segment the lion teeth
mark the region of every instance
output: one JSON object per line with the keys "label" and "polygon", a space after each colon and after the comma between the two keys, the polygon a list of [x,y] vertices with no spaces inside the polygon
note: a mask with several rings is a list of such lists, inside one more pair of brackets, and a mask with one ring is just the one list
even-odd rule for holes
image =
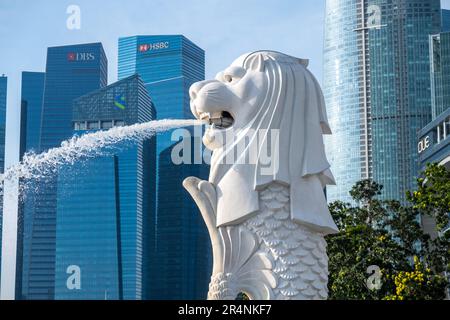
{"label": "lion teeth", "polygon": [[199,119],[202,120],[209,120],[210,118],[210,113],[207,112],[203,112],[199,114]]}

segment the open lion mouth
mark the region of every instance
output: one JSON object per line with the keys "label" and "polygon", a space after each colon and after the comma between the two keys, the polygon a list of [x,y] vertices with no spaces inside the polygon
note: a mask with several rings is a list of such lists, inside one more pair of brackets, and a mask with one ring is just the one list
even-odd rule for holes
{"label": "open lion mouth", "polygon": [[201,113],[199,116],[200,120],[208,121],[210,125],[211,125],[216,129],[226,129],[232,126],[234,122],[234,119],[229,112],[225,111],[220,111],[222,112],[216,112],[211,114],[206,112]]}

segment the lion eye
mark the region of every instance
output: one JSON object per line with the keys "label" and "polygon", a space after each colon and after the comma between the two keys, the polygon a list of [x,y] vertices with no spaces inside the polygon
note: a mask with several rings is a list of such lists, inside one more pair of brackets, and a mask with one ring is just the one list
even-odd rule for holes
{"label": "lion eye", "polygon": [[233,81],[233,77],[232,76],[227,74],[228,75],[224,75],[223,77],[226,82],[231,83]]}

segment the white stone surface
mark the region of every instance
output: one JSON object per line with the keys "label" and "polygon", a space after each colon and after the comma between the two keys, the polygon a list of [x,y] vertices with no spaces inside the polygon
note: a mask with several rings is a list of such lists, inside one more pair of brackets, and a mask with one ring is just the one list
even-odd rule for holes
{"label": "white stone surface", "polygon": [[192,113],[198,118],[210,121],[213,125],[208,128],[203,139],[204,144],[213,151],[209,181],[202,181],[194,177],[186,178],[184,185],[196,202],[206,223],[212,242],[214,262],[208,299],[234,299],[239,292],[245,292],[253,299],[327,299],[328,260],[324,235],[339,232],[329,212],[323,190],[326,184],[335,184],[325,154],[322,134],[330,134],[322,92],[317,81],[307,68],[307,61],[272,51],[257,51],[240,57],[212,80],[197,82],[190,89]]}

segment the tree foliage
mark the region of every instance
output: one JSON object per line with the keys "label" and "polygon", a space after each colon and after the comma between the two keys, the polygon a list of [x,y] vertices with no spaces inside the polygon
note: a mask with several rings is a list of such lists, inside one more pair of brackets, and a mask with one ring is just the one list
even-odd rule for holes
{"label": "tree foliage", "polygon": [[[341,233],[327,236],[329,263],[329,299],[444,299],[447,282],[442,273],[448,270],[449,252],[449,241],[445,236],[432,240],[430,236],[424,233],[419,222],[419,216],[423,214],[439,216],[438,226],[443,230],[446,221],[443,216],[450,212],[449,192],[450,188],[450,176],[446,170],[437,166],[430,166],[424,173],[425,179],[419,179],[417,191],[407,195],[411,204],[403,205],[397,200],[381,200],[377,198],[382,192],[383,187],[372,180],[362,180],[355,184],[350,193],[357,204],[356,206],[338,201],[330,204],[330,211]],[[375,289],[368,287],[368,280],[371,275],[367,272],[368,266],[377,266],[380,271],[380,286]],[[426,179],[430,184],[424,185]]]}
{"label": "tree foliage", "polygon": [[435,217],[437,225],[438,231],[442,231],[449,223],[449,218],[448,214],[450,211],[450,172],[443,167],[436,164],[428,164],[424,177],[418,179],[418,187],[416,191],[407,193],[408,200],[413,204],[415,208],[419,209]]}
{"label": "tree foliage", "polygon": [[437,275],[429,268],[425,268],[422,262],[416,257],[414,257],[414,271],[400,271],[392,277],[394,279],[395,287],[395,293],[385,297],[384,300],[417,300],[422,299],[429,300],[442,298],[442,291],[446,284],[447,279],[441,275]]}

